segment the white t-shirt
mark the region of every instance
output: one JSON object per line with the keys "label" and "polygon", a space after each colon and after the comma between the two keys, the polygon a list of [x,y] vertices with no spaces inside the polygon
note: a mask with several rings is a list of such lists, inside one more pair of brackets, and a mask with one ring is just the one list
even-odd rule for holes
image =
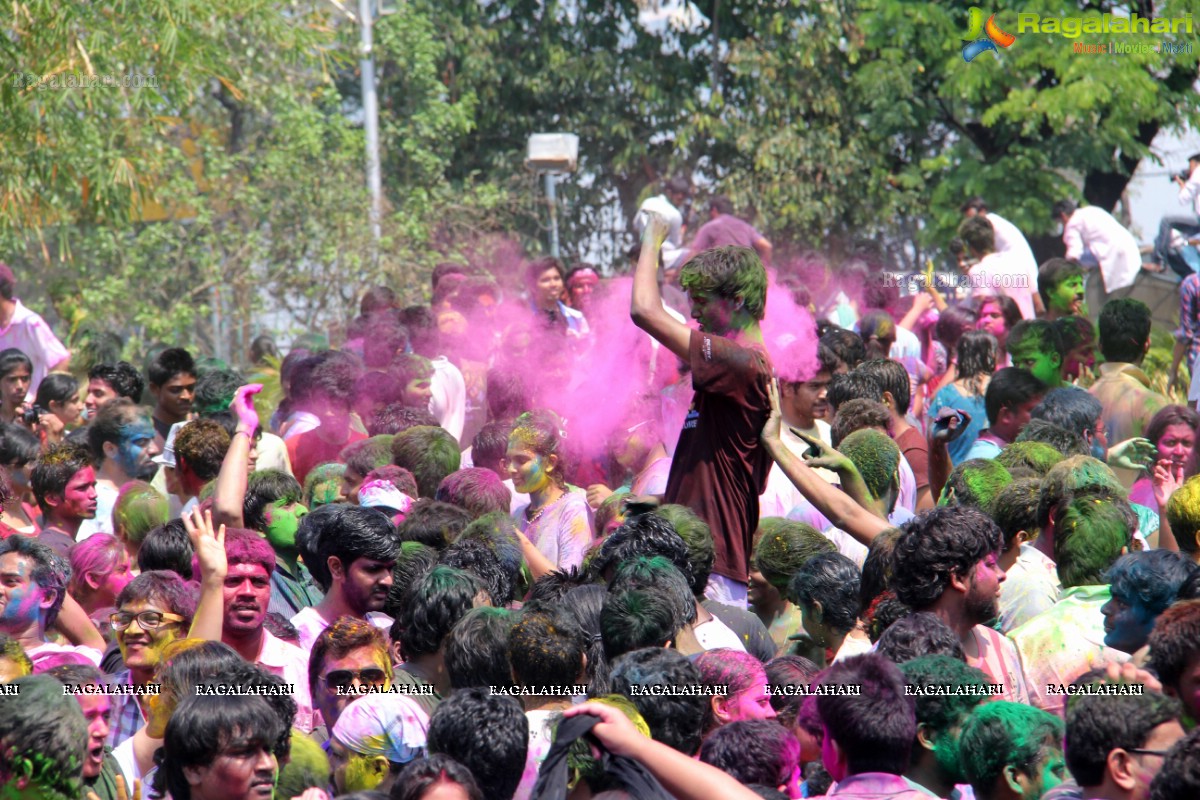
{"label": "white t-shirt", "polygon": [[1017,305],[1024,319],[1030,320],[1035,318],[1033,299],[1033,293],[1036,289],[1036,280],[1030,281],[1026,267],[1016,254],[995,252],[985,255],[970,271],[972,297],[994,296],[1002,294],[1011,298]]}
{"label": "white t-shirt", "polygon": [[430,382],[431,394],[429,405],[430,413],[439,420],[439,425],[452,435],[456,441],[461,439],[465,425],[466,395],[465,380],[460,370],[444,356],[439,356],[431,361],[434,372]]}
{"label": "white t-shirt", "polygon": [[994,232],[994,250],[998,253],[1010,255],[1018,262],[1025,265],[1025,273],[1030,280],[1032,288],[1037,286],[1038,264],[1026,239],[1022,233],[1014,224],[994,213],[988,212],[987,217],[992,224]]}

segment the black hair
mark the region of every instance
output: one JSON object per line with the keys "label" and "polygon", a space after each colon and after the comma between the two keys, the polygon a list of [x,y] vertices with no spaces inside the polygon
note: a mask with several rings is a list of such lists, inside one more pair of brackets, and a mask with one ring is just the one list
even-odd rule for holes
{"label": "black hair", "polygon": [[472,521],[471,514],[464,509],[454,505],[423,497],[411,507],[404,520],[398,527],[399,541],[410,542],[419,542],[443,551],[451,541],[455,540]]}
{"label": "black hair", "polygon": [[[1176,692],[1190,662],[1200,654],[1200,599],[1187,599],[1181,588],[1180,600],[1167,609],[1157,618],[1148,640],[1152,667],[1164,686]],[[1193,571],[1193,580],[1200,572]]]}
{"label": "black hair", "polygon": [[9,423],[0,423],[0,465],[9,468],[20,468],[38,459],[41,452],[41,444],[36,435],[24,427]]}
{"label": "black hair", "polygon": [[183,374],[196,376],[196,367],[194,359],[188,351],[182,348],[167,348],[159,353],[147,364],[146,373],[148,383],[152,386],[162,386],[178,375]]}
{"label": "black hair", "polygon": [[944,654],[924,654],[899,664],[906,683],[923,689],[944,686],[956,689],[969,687],[968,691],[919,692],[915,694],[915,710],[917,723],[928,727],[932,733],[943,733],[962,723],[974,708],[987,699],[985,691],[990,683],[989,677],[981,670],[967,665],[963,659]]}
{"label": "black hair", "polygon": [[1040,501],[1041,487],[1041,478],[1023,478],[1014,480],[997,494],[992,504],[991,510],[992,516],[1000,529],[1004,540],[1003,552],[1008,552],[1015,543],[1015,536],[1023,531],[1029,534],[1031,539],[1036,538],[1040,531],[1038,510]]}
{"label": "black hair", "polygon": [[695,663],[675,650],[658,647],[649,647],[628,652],[613,662],[611,679],[613,691],[629,698],[649,726],[652,738],[689,756],[695,755],[701,744],[702,725],[708,702],[708,697],[645,690],[646,687],[696,686],[701,684],[701,675]]}
{"label": "black hair", "polygon": [[985,407],[989,423],[995,425],[1002,409],[1014,409],[1036,397],[1044,395],[1048,387],[1026,370],[1014,367],[1005,367],[994,373],[985,393]]}
{"label": "black hair", "polygon": [[878,596],[888,590],[893,570],[892,556],[901,532],[898,528],[888,528],[874,538],[868,548],[868,552],[861,569],[860,592],[860,608],[866,613]]}
{"label": "black hair", "polygon": [[488,594],[492,604],[501,607],[507,606],[513,600],[515,592],[515,583],[519,573],[519,565],[516,572],[505,568],[492,548],[483,539],[463,537],[453,543],[443,551],[439,557],[439,563],[468,573],[474,576]]}
{"label": "black hair", "polygon": [[392,451],[394,463],[411,471],[416,479],[421,497],[434,497],[439,485],[444,478],[459,468],[461,456],[457,441],[443,428],[432,426],[416,426],[395,435],[392,444]]}
{"label": "black hair", "polygon": [[963,220],[957,229],[958,235],[966,246],[974,253],[988,253],[993,251],[995,247],[995,229],[991,222],[986,216],[978,215]]}
{"label": "black hair", "polygon": [[1083,695],[1072,698],[1066,709],[1066,731],[1064,746],[1066,764],[1079,786],[1085,789],[1100,785],[1106,778],[1108,753],[1119,747],[1126,750],[1143,748],[1153,729],[1160,725],[1179,719],[1181,712],[1179,702],[1147,687],[1138,695]]}
{"label": "black hair", "polygon": [[62,403],[77,395],[79,387],[78,380],[70,374],[58,372],[53,372],[43,378],[37,389],[35,400],[36,405],[48,410],[51,402]]}
{"label": "black hair", "polygon": [[399,643],[405,661],[436,652],[453,627],[474,605],[476,597],[485,589],[480,581],[468,572],[440,565],[423,574],[405,595],[406,601],[400,608],[391,632],[391,638]]}
{"label": "black hair", "polygon": [[374,509],[337,504],[318,507],[302,519],[296,537],[300,552],[314,580],[323,591],[328,592],[333,583],[328,563],[329,557],[338,557],[345,569],[349,569],[354,561],[361,558],[391,564],[395,561],[400,540],[386,515]]}
{"label": "black hair", "polygon": [[956,356],[958,342],[965,333],[974,329],[978,316],[978,311],[968,304],[950,304],[940,315],[933,329],[934,337],[946,349],[948,358]]}
{"label": "black hair", "polygon": [[351,470],[364,478],[374,469],[390,464],[392,460],[391,445],[393,437],[385,434],[373,436],[367,439],[356,441],[346,445],[340,452],[337,460],[346,464],[347,470]]}
{"label": "black hair", "polygon": [[84,444],[64,440],[44,452],[34,465],[30,479],[30,486],[37,502],[43,513],[49,512],[50,507],[46,500],[48,496],[55,495],[61,497],[67,485],[75,474],[91,465],[91,453]]}
{"label": "black hair", "polygon": [[181,625],[185,626],[189,625],[196,611],[198,600],[195,584],[189,583],[176,572],[168,570],[144,570],[125,586],[115,600],[114,606],[118,609],[140,600],[145,602],[156,601],[160,603],[165,611],[177,614],[185,618]]}
{"label": "black hair", "polygon": [[485,545],[494,557],[508,584],[498,583],[491,589],[497,593],[491,596],[495,605],[508,605],[517,593],[524,594],[524,577],[522,571],[525,565],[518,531],[512,517],[506,512],[496,511],[482,516],[465,527],[454,541],[476,540]]}
{"label": "black hair", "polygon": [[[1190,800],[1200,796],[1200,729],[1195,729],[1172,746],[1150,786],[1150,800]],[[1190,160],[1200,160],[1200,157],[1194,156]]]}
{"label": "black hair", "polygon": [[366,368],[374,370],[386,370],[390,365],[397,354],[405,351],[410,343],[407,329],[398,323],[395,317],[390,315],[379,315],[378,319],[373,315],[366,319],[368,330],[363,341],[363,358]]}
{"label": "black hair", "polygon": [[704,739],[700,753],[700,761],[720,769],[744,785],[753,783],[768,786],[777,786],[788,782],[799,761],[800,745],[794,734],[777,721],[757,719],[735,721],[721,726]]}
{"label": "black hair", "polygon": [[301,502],[304,490],[293,476],[281,470],[257,470],[249,476],[243,501],[243,523],[246,528],[265,534],[267,526],[266,513],[268,508],[282,500],[286,506]]}
{"label": "black hair", "polygon": [[1148,306],[1141,301],[1131,298],[1119,298],[1107,302],[1101,310],[1098,321],[1099,337],[1099,348],[1107,362],[1138,362],[1144,354],[1149,339],[1152,322],[1152,315]]}
{"label": "black hair", "polygon": [[[483,800],[484,795],[471,771],[450,756],[438,753],[409,762],[399,774],[391,789],[389,800],[422,800],[431,789],[444,782],[452,782],[462,789],[468,800]],[[348,796],[342,796],[338,800],[348,800]]]}
{"label": "black hair", "polygon": [[985,200],[981,197],[977,196],[973,196],[963,203],[960,207],[960,212],[964,213],[970,210],[973,210],[980,214],[986,214],[988,208]]}
{"label": "black hair", "polygon": [[813,662],[805,657],[794,655],[781,655],[770,660],[764,666],[771,692],[770,701],[779,721],[789,728],[796,725],[801,706],[807,694],[792,690],[801,687],[807,690],[821,669]]}
{"label": "black hair", "polygon": [[1073,277],[1082,277],[1084,273],[1083,267],[1077,262],[1067,260],[1063,258],[1051,258],[1039,266],[1037,278],[1037,288],[1045,306],[1049,309],[1050,303],[1050,296],[1060,285]]}
{"label": "black hair", "polygon": [[678,614],[677,603],[666,591],[652,587],[645,587],[637,590],[628,590],[612,594],[606,598],[601,613],[600,626],[605,655],[610,662],[625,653],[645,647],[663,647],[673,639],[678,630]]}
{"label": "black hair", "polygon": [[585,640],[582,629],[571,615],[562,613],[556,614],[534,612],[523,614],[521,619],[512,629],[508,643],[508,660],[512,667],[514,678],[518,685],[532,687],[553,686],[562,687],[574,685],[584,670]]}
{"label": "black hair", "polygon": [[512,493],[502,482],[499,476],[489,469],[471,467],[460,469],[447,475],[441,482],[435,494],[436,500],[453,504],[468,511],[473,518],[478,518],[491,512],[502,512],[507,514],[511,508]]}
{"label": "black hair", "polygon": [[878,377],[870,372],[855,369],[846,373],[832,376],[827,392],[827,400],[835,413],[842,404],[852,400],[868,400],[881,403],[883,388]]}
{"label": "black hair", "polygon": [[486,372],[486,396],[489,422],[512,420],[530,409],[529,392],[522,375],[515,370],[503,367],[493,367]]}
{"label": "black hair", "polygon": [[1001,543],[1001,531],[988,516],[978,509],[967,507],[939,507],[924,512],[905,524],[893,554],[894,566],[891,585],[900,600],[916,610],[923,610],[934,604],[947,588],[953,575],[965,577],[982,561],[999,550]]}
{"label": "black hair", "polygon": [[565,570],[554,570],[538,578],[531,587],[523,608],[529,610],[547,610],[555,608],[570,590],[591,583],[590,576],[575,566]]}
{"label": "black hair", "polygon": [[589,570],[592,576],[599,577],[623,563],[639,556],[663,556],[677,568],[691,584],[692,576],[687,546],[666,518],[652,514],[644,514],[631,517],[601,542],[600,546],[591,560]]}
{"label": "black hair", "polygon": [[882,391],[890,392],[898,408],[898,413],[902,416],[908,413],[911,403],[911,380],[907,371],[901,363],[891,359],[883,358],[865,361],[857,370],[873,376],[880,385]]}
{"label": "black hair", "polygon": [[994,373],[998,354],[998,342],[992,334],[978,330],[965,332],[958,342],[956,352],[957,376],[959,380],[967,380],[985,375],[989,376]]}
{"label": "black hair", "polygon": [[1058,221],[1062,214],[1072,215],[1078,206],[1073,200],[1067,199],[1057,201],[1053,204],[1051,213],[1054,220]]}
{"label": "black hair", "polygon": [[833,664],[825,673],[819,683],[824,687],[843,686],[853,687],[848,691],[817,696],[817,707],[828,735],[834,740],[845,756],[850,774],[878,772],[900,775],[907,771],[912,747],[917,731],[914,700],[906,694],[904,677],[897,666],[881,656],[867,653]]}
{"label": "black hair", "polygon": [[[1047,420],[1034,418],[1025,426],[1017,436],[1013,443],[1031,442],[1044,444],[1054,449],[1062,456],[1067,457],[1075,455],[1088,455],[1090,450],[1082,435],[1067,429]],[[1035,406],[1034,412],[1038,411]]]}
{"label": "black hair", "polygon": [[561,598],[560,607],[562,613],[569,614],[579,626],[584,639],[584,651],[587,658],[586,665],[588,681],[588,696],[594,697],[602,696],[610,692],[610,666],[604,652],[602,637],[600,631],[600,618],[607,592],[603,586],[594,584],[572,588]]}
{"label": "black hair", "polygon": [[103,445],[110,442],[118,445],[122,437],[121,429],[132,422],[140,420],[148,422],[149,417],[144,408],[128,400],[121,398],[104,405],[86,427],[87,442],[93,458],[100,464],[106,457]]}
{"label": "black hair", "polygon": [[823,623],[839,633],[845,633],[855,628],[859,615],[860,571],[853,561],[839,552],[818,554],[804,563],[790,579],[786,595],[788,600],[798,606],[814,607],[818,602],[821,606]]}
{"label": "black hair", "polygon": [[439,422],[426,408],[414,408],[406,406],[401,402],[395,402],[376,410],[366,422],[367,431],[372,437],[383,435],[396,435],[410,428],[421,426],[436,426]]}
{"label": "black hair", "polygon": [[819,340],[819,345],[828,349],[841,364],[852,370],[864,361],[866,357],[865,346],[861,337],[855,331],[834,327],[822,334]]}
{"label": "black hair", "polygon": [[137,557],[139,568],[142,572],[167,570],[175,572],[185,580],[193,578],[192,567],[194,548],[181,519],[174,519],[151,530],[142,541]]}
{"label": "black hair", "polygon": [[696,620],[696,602],[686,578],[670,561],[661,556],[638,556],[619,563],[608,586],[609,594],[618,594],[625,591],[649,588],[661,591],[671,599],[674,611],[674,629],[678,630]]}
{"label": "black hair", "polygon": [[33,364],[29,356],[22,351],[16,348],[8,348],[0,352],[0,378],[6,377],[10,373],[19,366],[25,366],[32,374]]}
{"label": "black hair", "polygon": [[434,548],[419,542],[403,541],[397,549],[396,560],[393,570],[393,583],[389,590],[388,597],[384,606],[384,613],[395,619],[406,602],[408,593],[416,584],[418,580],[438,563],[439,551]]}
{"label": "black hair", "polygon": [[206,417],[212,414],[228,410],[238,388],[247,382],[241,373],[231,369],[203,370],[197,378],[194,394],[193,409],[199,416]]}
{"label": "black hair", "polygon": [[900,666],[923,656],[946,658],[965,663],[965,656],[960,640],[953,630],[939,617],[930,612],[913,612],[895,621],[882,632],[876,645],[875,652]]}
{"label": "black hair", "polygon": [[53,677],[65,686],[73,687],[105,684],[106,680],[104,675],[100,670],[90,664],[62,664],[45,671],[45,673]]}
{"label": "black hair", "polygon": [[512,687],[514,682],[507,655],[509,637],[514,626],[520,617],[519,613],[503,608],[485,606],[468,610],[454,626],[444,640],[444,659],[446,672],[452,689],[457,690],[473,687],[485,688],[491,686]]}
{"label": "black hair", "polygon": [[475,464],[486,464],[497,463],[506,456],[508,442],[513,428],[512,422],[504,420],[495,420],[485,424],[475,436],[472,441],[472,459]]}
{"label": "black hair", "polygon": [[510,800],[522,778],[528,747],[528,721],[520,704],[512,697],[493,695],[486,688],[467,688],[455,692],[441,702],[431,717],[426,741],[428,754],[443,753],[459,761],[470,770],[483,790],[485,800]]}
{"label": "black hair", "polygon": [[1032,411],[1032,418],[1047,421],[1081,437],[1087,432],[1093,430],[1103,411],[1102,403],[1085,390],[1074,386],[1054,388],[1046,393],[1042,401]]}
{"label": "black hair", "polygon": [[0,556],[12,553],[25,557],[33,564],[30,579],[44,591],[53,591],[55,595],[54,603],[46,610],[45,628],[51,626],[57,617],[64,601],[71,578],[71,569],[67,559],[61,556],[45,544],[36,539],[18,534],[14,534],[4,539],[0,539]]}
{"label": "black hair", "polygon": [[664,504],[655,508],[651,513],[664,519],[669,523],[684,542],[687,549],[687,561],[690,566],[691,588],[694,596],[699,599],[704,593],[715,562],[715,545],[710,526],[689,507],[677,504]]}
{"label": "black hair", "polygon": [[191,786],[185,774],[186,768],[211,765],[221,752],[235,743],[272,747],[287,729],[265,697],[253,696],[190,695],[182,698],[167,724],[158,771],[153,786],[160,796],[166,793],[177,800],[186,800],[191,797]]}
{"label": "black hair", "polygon": [[30,675],[17,678],[9,684],[14,694],[0,693],[0,785],[14,783],[18,777],[26,777],[31,783],[31,789],[41,789],[44,795],[73,799],[82,795],[83,744],[88,738],[88,725],[77,701],[65,693],[60,682],[47,675]]}
{"label": "black hair", "polygon": [[364,293],[360,301],[360,315],[366,315],[396,308],[397,299],[395,293],[390,287],[377,285],[368,288]]}

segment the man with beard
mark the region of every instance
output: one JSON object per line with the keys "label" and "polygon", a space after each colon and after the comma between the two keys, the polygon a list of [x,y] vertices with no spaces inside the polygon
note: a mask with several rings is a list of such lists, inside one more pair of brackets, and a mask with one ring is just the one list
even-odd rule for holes
{"label": "man with beard", "polygon": [[75,543],[82,523],[95,517],[97,501],[95,472],[90,462],[90,452],[81,445],[69,442],[62,442],[44,453],[34,465],[30,480],[32,491],[43,513],[44,524],[37,539],[64,558]]}
{"label": "man with beard", "polygon": [[[275,567],[275,555],[270,545],[254,531],[234,527],[225,531],[223,561],[219,549],[208,549],[206,558],[198,558],[202,592],[195,625],[190,633],[190,637],[217,639],[230,646],[249,663],[255,663],[292,685],[297,709],[294,726],[307,733],[313,729],[313,707],[308,685],[308,654],[296,646],[277,638],[264,628],[271,592],[271,574]],[[208,617],[203,610],[216,606],[216,591],[219,586],[221,594],[222,622],[219,631],[205,627]]]}
{"label": "man with beard", "polygon": [[319,507],[302,519],[297,537],[301,555],[325,596],[317,606],[303,609],[290,620],[299,633],[301,647],[307,654],[320,633],[333,622],[343,616],[365,618],[383,629],[391,628],[392,619],[381,613],[392,585],[392,572],[400,542],[397,532],[386,515],[374,509],[337,504]]}
{"label": "man with beard", "polygon": [[998,563],[1002,534],[994,522],[981,511],[968,507],[939,507],[922,514],[906,524],[895,547],[892,586],[900,600],[918,612],[929,611],[943,620],[959,637],[968,665],[982,670],[993,684],[1003,684],[1003,699],[1027,703],[1029,695],[1018,654],[1012,642],[986,624],[998,616],[998,600],[1005,573]]}
{"label": "man with beard", "polygon": [[112,514],[121,486],[133,480],[152,480],[158,466],[151,460],[161,452],[150,417],[138,406],[126,399],[117,399],[105,405],[89,425],[87,431],[87,441],[97,468],[95,517],[82,525],[77,538],[81,540],[95,533],[114,533]]}

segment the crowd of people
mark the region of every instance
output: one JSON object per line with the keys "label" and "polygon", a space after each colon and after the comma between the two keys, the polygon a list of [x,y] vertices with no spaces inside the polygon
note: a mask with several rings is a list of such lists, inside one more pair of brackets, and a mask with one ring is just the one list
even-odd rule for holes
{"label": "crowd of people", "polygon": [[[788,262],[720,196],[698,229],[681,210],[690,187],[674,180],[637,215],[641,243],[621,269],[530,259],[519,292],[485,264],[441,264],[432,272],[429,302],[403,307],[390,287],[370,287],[338,342],[306,334],[280,360],[273,339],[259,337],[243,369],[177,346],[152,347],[142,370],[125,361],[82,363],[16,295],[17,276],[0,264],[0,796],[85,800],[434,800],[726,798],[1196,800],[1200,788],[1200,415],[1160,392],[1143,368],[1153,322],[1145,304],[1119,297],[1090,310],[1087,298],[1129,285],[1128,264],[1089,235],[1101,216],[1062,206],[1067,256],[1037,264],[1021,232],[976,198],[963,205],[959,280],[952,289],[898,280],[875,264]],[[1200,330],[1194,311],[1177,332],[1177,362],[1194,369]]]}

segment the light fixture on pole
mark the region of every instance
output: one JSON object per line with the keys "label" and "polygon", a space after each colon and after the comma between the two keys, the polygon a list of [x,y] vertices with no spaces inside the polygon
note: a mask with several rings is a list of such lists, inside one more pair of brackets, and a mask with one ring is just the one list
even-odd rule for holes
{"label": "light fixture on pole", "polygon": [[526,167],[543,175],[550,220],[550,254],[556,258],[560,257],[560,250],[558,233],[555,180],[557,175],[571,173],[577,170],[578,161],[579,139],[577,135],[566,133],[540,133],[530,135],[528,142]]}

